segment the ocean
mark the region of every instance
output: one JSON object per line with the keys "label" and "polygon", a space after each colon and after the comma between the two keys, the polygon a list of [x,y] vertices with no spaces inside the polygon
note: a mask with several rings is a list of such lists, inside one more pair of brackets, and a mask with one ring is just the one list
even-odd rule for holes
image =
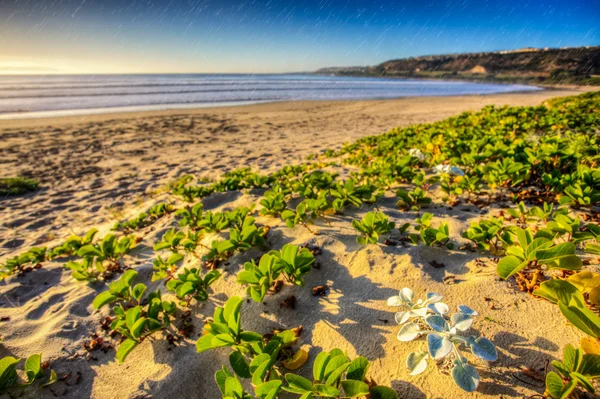
{"label": "ocean", "polygon": [[501,93],[540,90],[532,86],[422,80],[325,76],[294,74],[285,75],[211,74],[170,74],[166,75],[88,75],[0,76],[0,119],[55,116],[128,111],[207,107],[281,101],[316,100],[358,100],[426,96],[442,96]]}

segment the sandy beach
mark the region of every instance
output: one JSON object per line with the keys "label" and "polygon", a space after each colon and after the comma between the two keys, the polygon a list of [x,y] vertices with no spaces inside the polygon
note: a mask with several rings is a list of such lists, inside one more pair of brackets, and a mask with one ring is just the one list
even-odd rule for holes
{"label": "sandy beach", "polygon": [[[435,121],[490,105],[532,106],[551,98],[583,93],[575,89],[479,96],[413,98],[389,100],[327,102],[291,102],[219,108],[107,114],[59,118],[0,121],[0,161],[3,177],[23,176],[40,180],[41,190],[24,196],[0,198],[0,263],[31,246],[54,246],[70,234],[81,234],[96,226],[104,236],[116,222],[135,215],[160,201],[171,200],[163,187],[184,174],[213,179],[241,166],[265,173],[305,161],[307,156],[398,127]],[[423,375],[409,377],[404,364],[406,355],[422,344],[397,342],[393,310],[385,301],[404,287],[411,287],[419,298],[429,291],[440,292],[452,308],[467,302],[481,313],[473,328],[496,343],[501,357],[492,366],[480,366],[481,382],[479,390],[467,397],[478,398],[530,396],[541,391],[540,381],[518,379],[523,366],[542,373],[547,360],[557,358],[566,344],[578,342],[579,334],[557,315],[556,305],[527,296],[497,278],[493,262],[478,260],[480,254],[416,246],[358,246],[350,222],[370,210],[364,207],[317,225],[321,233],[318,237],[299,226],[288,230],[280,219],[260,216],[258,222],[271,227],[268,245],[276,249],[286,243],[318,245],[324,252],[316,257],[321,267],[308,275],[306,287],[285,286],[282,292],[265,300],[265,304],[244,303],[243,328],[263,332],[275,328],[304,327],[299,340],[313,360],[318,351],[340,347],[352,356],[359,354],[374,362],[369,373],[376,382],[393,387],[401,398],[465,398],[465,393],[451,383],[451,378],[430,367]],[[227,361],[225,352],[195,353],[194,338],[169,345],[166,340],[146,341],[122,365],[115,362],[114,351],[88,353],[83,347],[109,310],[93,311],[91,301],[103,286],[74,281],[57,260],[21,277],[0,282],[1,355],[23,356],[40,351],[60,375],[71,373],[69,379],[39,393],[42,397],[89,398],[220,398],[213,374]],[[214,284],[210,301],[193,307],[192,322],[198,333],[208,316],[231,295],[245,296],[245,289],[235,282],[241,264],[261,254],[257,249],[233,257],[223,268],[224,276]],[[161,282],[150,282],[153,256],[152,245],[169,228],[176,226],[174,218],[164,218],[140,233],[144,240],[134,252],[135,267],[149,287],[156,288]],[[480,217],[475,208],[434,205],[431,210],[437,221],[447,221],[456,241],[471,222]],[[204,200],[206,209],[220,210],[257,204],[263,195],[259,191],[214,194]],[[388,214],[398,223],[414,220],[415,213],[398,211]],[[331,287],[328,296],[312,297],[310,287],[323,284]],[[282,299],[295,294],[298,304],[295,311],[279,307]],[[381,200],[393,208],[394,198],[385,198]],[[433,262],[443,262],[444,268],[432,267]]]}

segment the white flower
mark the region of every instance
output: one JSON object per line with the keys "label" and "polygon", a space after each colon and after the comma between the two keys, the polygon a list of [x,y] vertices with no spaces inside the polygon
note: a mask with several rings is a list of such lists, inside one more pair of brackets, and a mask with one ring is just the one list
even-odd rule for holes
{"label": "white flower", "polygon": [[419,161],[423,161],[427,158],[425,154],[420,150],[415,148],[413,148],[408,151],[408,154],[413,157],[418,159]]}
{"label": "white flower", "polygon": [[439,164],[434,167],[433,168],[434,172],[439,174],[443,173],[447,173],[451,175],[465,176],[463,175],[466,173],[459,168],[455,166]]}

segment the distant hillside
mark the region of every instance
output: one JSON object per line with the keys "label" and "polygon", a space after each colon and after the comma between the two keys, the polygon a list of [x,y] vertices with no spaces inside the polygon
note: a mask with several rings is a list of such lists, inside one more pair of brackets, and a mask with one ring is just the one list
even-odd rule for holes
{"label": "distant hillside", "polygon": [[323,74],[362,76],[409,77],[455,79],[533,83],[564,84],[587,84],[600,85],[600,46],[556,49],[547,49],[528,48],[506,51],[441,55],[414,57],[387,61],[375,66],[330,68],[319,69],[316,73]]}

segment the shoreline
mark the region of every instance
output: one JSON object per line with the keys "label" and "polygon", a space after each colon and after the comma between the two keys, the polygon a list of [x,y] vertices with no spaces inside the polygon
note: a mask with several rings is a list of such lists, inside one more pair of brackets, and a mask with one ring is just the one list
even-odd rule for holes
{"label": "shoreline", "polygon": [[[159,103],[138,104],[134,103],[130,105],[126,104],[97,105],[80,103],[71,105],[79,108],[62,108],[54,109],[49,103],[45,109],[34,105],[30,107],[24,106],[20,109],[13,109],[7,108],[0,111],[0,120],[33,119],[102,114],[161,111],[175,109],[201,109],[239,106],[266,103],[317,101],[364,101],[393,100],[422,97],[487,96],[491,95],[527,93],[541,91],[546,89],[534,85],[505,83],[468,82],[449,79],[445,83],[462,85],[479,83],[481,87],[488,86],[497,86],[497,92],[487,92],[483,89],[473,89],[471,93],[466,94],[454,93],[450,90],[428,95],[421,95],[417,92],[398,93],[398,97],[392,97],[382,94],[363,99],[359,94],[356,98],[324,99],[299,99],[295,100],[283,99],[242,99],[234,100],[228,99],[200,102],[187,101],[183,98],[179,98],[179,103],[175,98]],[[409,78],[400,78],[407,83],[423,82],[444,83],[444,80]],[[382,81],[397,81],[399,78],[375,77],[365,77],[369,80]],[[314,76],[327,79],[328,75],[309,74],[301,76]],[[75,98],[78,94],[61,94],[60,97]],[[130,93],[135,96],[158,93]],[[354,79],[354,77],[340,76],[341,79]],[[13,97],[17,99],[22,97]]]}
{"label": "shoreline", "polygon": [[[429,100],[437,101],[450,100],[457,98],[500,98],[518,95],[534,96],[543,93],[548,93],[548,98],[572,95],[580,93],[599,90],[599,87],[571,87],[567,88],[555,87],[539,87],[540,90],[531,91],[527,90],[498,93],[472,94],[456,96],[452,95],[424,96],[408,96],[393,98],[388,98],[361,100],[315,100],[236,102],[229,104],[210,103],[210,105],[194,104],[187,105],[181,104],[173,105],[139,106],[143,109],[131,109],[138,106],[68,110],[26,112],[22,113],[23,117],[19,117],[17,113],[10,113],[11,117],[7,118],[8,113],[4,114],[0,113],[0,129],[15,126],[34,126],[53,123],[75,123],[79,122],[112,119],[124,119],[148,116],[153,117],[184,114],[194,114],[210,112],[238,112],[248,108],[248,112],[265,111],[260,107],[266,107],[275,109],[304,108],[321,105],[325,106],[363,103],[365,104],[388,103]],[[54,115],[44,115],[48,113],[64,113],[73,113],[74,114]],[[45,114],[38,116],[25,116],[28,114]],[[155,107],[155,109],[145,109],[148,107]]]}

